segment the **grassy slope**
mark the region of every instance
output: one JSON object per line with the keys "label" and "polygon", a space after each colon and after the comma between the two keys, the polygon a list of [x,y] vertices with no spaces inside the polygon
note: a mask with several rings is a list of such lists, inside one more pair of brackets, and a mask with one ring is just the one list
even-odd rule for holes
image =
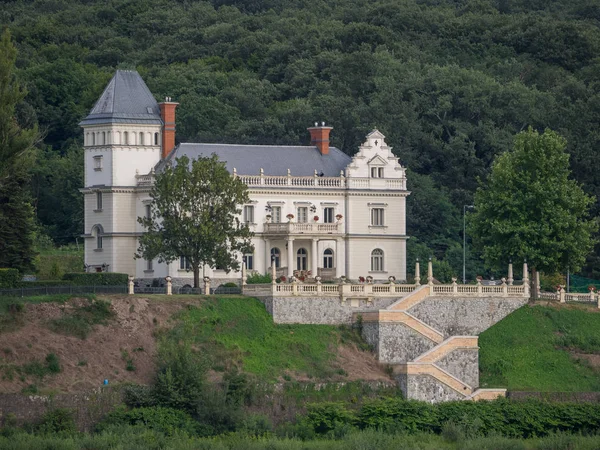
{"label": "grassy slope", "polygon": [[587,306],[569,306],[568,307],[526,306],[518,310],[480,335],[480,386],[485,387],[506,387],[511,390],[550,391],[567,392],[600,390],[600,374],[585,362],[572,356],[568,351],[600,354],[600,314]]}
{"label": "grassy slope", "polygon": [[267,379],[275,379],[289,373],[295,373],[317,378],[326,378],[333,375],[343,373],[335,364],[335,350],[341,341],[354,341],[360,344],[360,340],[354,331],[334,326],[318,325],[275,325],[262,304],[257,299],[234,297],[211,298],[199,308],[188,309],[178,314],[178,324],[166,335],[171,339],[187,341],[200,347],[210,355],[214,370],[224,370],[225,366],[233,362],[245,371]]}

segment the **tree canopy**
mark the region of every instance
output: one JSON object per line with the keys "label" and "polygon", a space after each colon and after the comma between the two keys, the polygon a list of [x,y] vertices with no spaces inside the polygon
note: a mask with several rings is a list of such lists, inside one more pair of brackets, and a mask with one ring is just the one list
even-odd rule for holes
{"label": "tree canopy", "polygon": [[[307,145],[306,127],[320,119],[333,126],[332,144],[352,155],[370,130],[376,127],[384,133],[402,163],[411,169],[409,206],[416,215],[408,224],[407,235],[417,237],[437,259],[448,261],[457,275],[463,262],[454,257],[462,243],[462,206],[472,204],[478,178],[486,178],[495,157],[511,149],[514,135],[528,127],[553,129],[565,137],[573,176],[588,194],[600,196],[600,129],[600,11],[597,0],[548,1],[502,0],[341,0],[306,2],[291,0],[240,1],[228,0],[170,1],[166,0],[0,1],[0,27],[10,27],[19,50],[18,71],[29,92],[17,112],[22,123],[39,123],[46,134],[45,142],[57,156],[45,158],[39,165],[58,166],[58,158],[70,158],[72,145],[83,141],[77,123],[89,111],[116,69],[138,69],[157,98],[169,96],[179,102],[177,123],[178,141]],[[56,242],[73,239],[74,233],[65,231],[54,202],[47,202],[36,183],[34,193],[38,219]],[[68,199],[67,186],[59,177],[46,177],[53,195]],[[467,278],[475,277],[477,254],[467,255]],[[600,259],[590,260],[585,273],[600,277]],[[82,218],[82,200],[64,214]],[[439,212],[433,225],[429,211]],[[598,205],[592,205],[592,215],[600,212]]]}
{"label": "tree canopy", "polygon": [[594,244],[593,234],[598,228],[597,222],[589,217],[589,210],[595,199],[585,193],[577,182],[570,178],[569,155],[565,153],[566,141],[555,132],[548,130],[541,134],[530,128],[516,136],[514,149],[497,157],[487,182],[475,192],[475,210],[470,216],[470,232],[473,238],[473,244],[480,249],[487,264],[496,266],[508,264],[509,260],[520,261],[526,260],[534,269],[550,273],[567,270],[576,271],[580,269]]}
{"label": "tree canopy", "polygon": [[239,216],[241,212],[240,205],[249,202],[246,185],[237,178],[233,178],[214,154],[212,157],[201,157],[191,162],[186,156],[176,159],[174,167],[169,165],[155,177],[155,183],[151,190],[150,217],[138,217],[138,222],[144,226],[146,233],[140,237],[137,257],[149,260],[157,258],[161,261],[170,262],[184,257],[194,273],[194,287],[199,287],[199,269],[206,265],[228,271],[240,269],[240,255],[252,251],[252,246],[250,242],[251,232],[246,224],[241,223]]}

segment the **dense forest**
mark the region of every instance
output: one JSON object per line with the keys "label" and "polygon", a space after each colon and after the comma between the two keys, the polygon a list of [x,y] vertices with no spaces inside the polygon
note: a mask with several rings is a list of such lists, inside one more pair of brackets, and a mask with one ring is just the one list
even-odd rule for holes
{"label": "dense forest", "polygon": [[[408,234],[412,236],[408,261],[434,253],[438,272],[461,273],[463,205],[471,205],[479,180],[484,180],[495,156],[511,148],[515,134],[531,125],[537,129],[552,128],[567,139],[573,176],[589,194],[600,195],[600,19],[600,4],[595,0],[259,0],[177,0],[18,0],[0,2],[0,29],[9,28],[18,51],[17,74],[29,93],[17,109],[18,121],[27,127],[37,123],[44,134],[37,162],[31,169],[31,193],[40,228],[58,245],[73,241],[82,231],[82,138],[78,123],[87,113],[116,69],[138,69],[157,98],[169,96],[180,103],[177,121],[179,141],[308,144],[307,126],[320,119],[333,126],[332,143],[351,155],[374,126],[382,131],[402,163],[409,168]],[[600,275],[600,260],[590,257],[584,272],[594,277]],[[484,271],[476,255],[469,255],[468,276]]]}

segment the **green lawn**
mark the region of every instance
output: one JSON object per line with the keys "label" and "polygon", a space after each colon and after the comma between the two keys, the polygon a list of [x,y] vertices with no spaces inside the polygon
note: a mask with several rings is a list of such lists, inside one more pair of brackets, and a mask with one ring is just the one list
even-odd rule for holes
{"label": "green lawn", "polygon": [[600,370],[591,368],[587,361],[572,356],[572,352],[600,354],[600,313],[588,306],[570,306],[560,308],[537,306],[524,306],[480,335],[479,341],[480,351],[480,387],[505,387],[510,390],[555,392],[600,391]]}
{"label": "green lawn", "polygon": [[224,370],[229,363],[233,362],[245,371],[269,379],[285,376],[286,372],[304,374],[309,377],[324,378],[342,372],[335,365],[335,351],[340,341],[351,340],[361,343],[357,334],[351,330],[334,326],[318,325],[276,325],[261,303],[255,299],[230,296],[209,299],[199,307],[194,307],[181,312],[177,317],[178,323],[167,335],[169,339],[184,340],[200,347],[211,356],[213,367],[217,370]]}

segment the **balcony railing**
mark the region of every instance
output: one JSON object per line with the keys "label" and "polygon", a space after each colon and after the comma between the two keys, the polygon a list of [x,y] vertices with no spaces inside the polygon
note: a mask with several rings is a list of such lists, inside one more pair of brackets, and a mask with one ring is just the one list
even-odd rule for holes
{"label": "balcony railing", "polygon": [[[325,189],[343,189],[347,188],[354,189],[387,189],[406,190],[406,178],[394,179],[372,178],[321,177],[315,176],[276,176],[254,175],[233,175],[236,176],[249,187],[315,187]],[[136,176],[138,186],[150,186],[154,184],[154,173]]]}
{"label": "balcony railing", "polygon": [[340,223],[293,223],[290,222],[286,223],[264,223],[264,233],[269,234],[335,234],[339,232],[340,228]]}

